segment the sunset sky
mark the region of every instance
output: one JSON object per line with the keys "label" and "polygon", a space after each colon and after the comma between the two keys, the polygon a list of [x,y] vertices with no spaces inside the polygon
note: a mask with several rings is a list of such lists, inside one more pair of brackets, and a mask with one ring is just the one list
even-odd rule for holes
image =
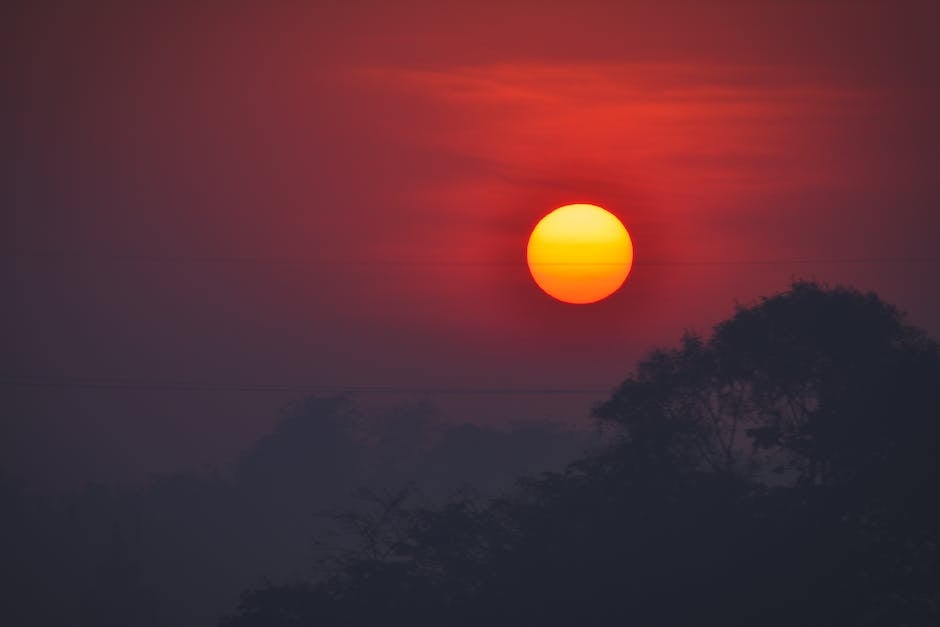
{"label": "sunset sky", "polygon": [[[652,346],[674,344],[685,329],[706,332],[736,306],[784,289],[797,277],[873,290],[908,312],[910,321],[940,336],[940,121],[940,4],[933,1],[670,1],[649,2],[521,2],[23,3],[0,14],[4,103],[0,106],[3,170],[2,456],[10,466],[57,483],[64,477],[126,479],[152,472],[223,462],[273,425],[280,407],[310,387],[327,391],[365,388],[366,402],[386,396],[429,400],[446,419],[498,424],[545,418],[588,425],[585,416]],[[636,246],[634,268],[621,291],[593,306],[564,305],[541,293],[529,276],[524,251],[530,229],[550,209],[573,202],[599,203],[621,218]]]}

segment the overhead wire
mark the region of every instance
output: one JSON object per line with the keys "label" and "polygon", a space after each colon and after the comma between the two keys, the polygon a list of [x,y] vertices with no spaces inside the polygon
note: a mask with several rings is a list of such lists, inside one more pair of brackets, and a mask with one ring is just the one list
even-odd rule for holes
{"label": "overhead wire", "polygon": [[[524,260],[512,261],[505,260],[488,262],[470,261],[383,259],[358,259],[331,257],[287,257],[220,255],[169,255],[54,252],[28,251],[8,251],[0,254],[0,258],[11,260],[22,259],[72,261],[95,263],[126,262],[147,263],[266,265],[276,266],[305,265],[388,266],[420,266],[455,267],[506,266],[524,264]],[[873,257],[811,257],[740,259],[634,259],[633,266],[759,265],[810,264],[927,263],[940,263],[940,257],[922,256],[895,256]],[[572,262],[563,262],[568,266]]]}
{"label": "overhead wire", "polygon": [[610,389],[597,388],[503,387],[396,386],[392,385],[342,385],[279,383],[214,382],[200,381],[178,381],[151,379],[82,378],[13,375],[0,375],[0,386],[34,388],[69,388],[93,390],[115,390],[205,392],[313,393],[334,394],[391,394],[467,396],[488,395],[592,395],[609,393]]}

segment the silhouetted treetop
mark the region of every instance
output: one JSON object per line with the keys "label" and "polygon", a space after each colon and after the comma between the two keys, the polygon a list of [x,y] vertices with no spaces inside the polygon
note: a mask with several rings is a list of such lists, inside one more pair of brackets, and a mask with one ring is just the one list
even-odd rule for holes
{"label": "silhouetted treetop", "polygon": [[671,626],[704,625],[777,627],[851,625],[940,625],[940,506],[936,498],[940,469],[940,366],[936,344],[904,323],[901,313],[872,294],[798,281],[787,291],[738,310],[707,339],[687,333],[677,348],[654,350],[594,413],[599,422],[616,427],[621,437],[559,471],[521,479],[516,493],[497,499],[458,498],[442,507],[416,507],[396,496],[370,514],[347,517],[363,529],[361,551],[347,556],[340,570],[322,582],[263,588],[245,595],[238,613],[223,623],[227,627],[322,625],[521,625],[552,626],[624,624]]}
{"label": "silhouetted treetop", "polygon": [[784,479],[821,483],[846,480],[863,472],[867,464],[884,462],[937,426],[932,412],[937,406],[936,390],[940,385],[936,346],[920,331],[905,325],[898,310],[875,296],[844,288],[826,289],[814,283],[796,282],[790,290],[748,307],[740,307],[732,318],[717,325],[709,339],[687,334],[678,349],[654,351],[607,401],[596,407],[593,414],[603,423],[618,425],[632,453],[652,464],[727,472],[768,474],[774,471]]}

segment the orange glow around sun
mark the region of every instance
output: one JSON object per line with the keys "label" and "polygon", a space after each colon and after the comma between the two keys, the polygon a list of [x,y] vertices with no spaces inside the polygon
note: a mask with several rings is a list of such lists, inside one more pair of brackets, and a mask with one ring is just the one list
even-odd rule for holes
{"label": "orange glow around sun", "polygon": [[631,269],[633,261],[633,246],[629,234],[619,219],[607,210],[592,204],[569,204],[556,209],[541,219],[531,233],[527,248],[527,262],[533,278],[538,286],[549,295],[565,303],[584,304],[596,302],[613,294],[624,282]]}

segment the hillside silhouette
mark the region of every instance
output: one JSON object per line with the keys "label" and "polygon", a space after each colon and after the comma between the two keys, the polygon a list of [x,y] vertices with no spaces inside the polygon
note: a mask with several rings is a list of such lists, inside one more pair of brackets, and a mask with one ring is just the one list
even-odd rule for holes
{"label": "hillside silhouette", "polygon": [[223,627],[281,627],[307,625],[768,625],[935,625],[940,623],[940,505],[936,498],[940,468],[940,368],[937,345],[875,295],[799,281],[787,291],[740,309],[706,338],[687,333],[677,348],[653,351],[593,414],[618,435],[611,444],[554,472],[521,478],[516,491],[493,499],[464,494],[436,507],[410,501],[407,489],[372,496],[367,507],[335,517],[357,539],[307,579],[249,590]]}

